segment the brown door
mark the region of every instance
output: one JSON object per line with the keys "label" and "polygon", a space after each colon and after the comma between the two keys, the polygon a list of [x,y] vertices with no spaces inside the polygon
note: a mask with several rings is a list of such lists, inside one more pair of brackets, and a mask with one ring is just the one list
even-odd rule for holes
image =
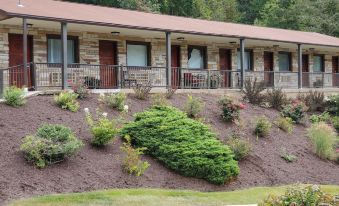
{"label": "brown door", "polygon": [[[10,72],[10,85],[14,85],[20,88],[24,86],[24,77],[23,56],[23,36],[20,34],[8,34],[9,48],[9,67],[11,67]],[[28,36],[27,51],[27,59],[28,63],[33,61],[33,38],[32,36]],[[33,88],[32,79],[33,81],[33,74],[32,69],[30,66],[27,71],[28,71],[28,83],[27,87],[31,89]]]}
{"label": "brown door", "polygon": [[[222,82],[222,87],[230,87],[231,81],[231,73],[230,71],[232,70],[231,65],[231,50],[227,49],[220,49],[219,52],[219,60],[220,58],[219,64],[222,77],[223,75]],[[212,85],[210,86],[213,86],[213,82],[211,82]]]}
{"label": "brown door", "polygon": [[339,84],[339,58],[338,56],[336,57],[332,57],[332,61],[333,73],[333,86],[337,86],[338,88]]}
{"label": "brown door", "polygon": [[178,88],[180,85],[180,50],[180,46],[178,45],[173,45],[171,49],[171,57],[172,75],[172,81],[171,79],[172,87],[174,88]]}
{"label": "brown door", "polygon": [[274,66],[274,56],[273,52],[264,52],[264,79],[265,85],[270,87],[273,86],[274,78],[274,72],[273,74]]}
{"label": "brown door", "polygon": [[302,76],[302,86],[305,87],[309,87],[310,85],[310,81],[308,80],[310,80],[309,76],[310,78],[309,69],[309,55],[305,54],[306,55],[302,55],[302,73],[303,71]]}
{"label": "brown door", "polygon": [[103,40],[99,40],[99,50],[100,70],[100,88],[112,89],[117,87],[117,71],[118,67],[112,66],[117,64],[117,49],[116,42]]}

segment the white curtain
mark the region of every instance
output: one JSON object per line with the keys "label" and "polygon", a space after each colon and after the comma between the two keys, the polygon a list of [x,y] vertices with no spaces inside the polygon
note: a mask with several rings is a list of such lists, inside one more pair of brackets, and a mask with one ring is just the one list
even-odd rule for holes
{"label": "white curtain", "polygon": [[197,49],[192,49],[189,60],[188,61],[188,68],[193,69],[204,69],[204,61],[203,56],[201,50]]}
{"label": "white curtain", "polygon": [[[48,39],[48,63],[61,63],[62,59],[61,58],[61,40],[59,39]],[[75,45],[74,40],[68,40],[67,43],[67,58],[69,64],[71,63],[75,63]]]}
{"label": "white curtain", "polygon": [[127,65],[130,66],[148,66],[148,57],[147,46],[145,45],[136,45],[128,44],[127,47]]}
{"label": "white curtain", "polygon": [[[245,70],[251,70],[251,53],[247,51],[245,51],[244,60],[245,58],[244,62],[244,66]],[[240,51],[238,51],[237,56],[237,64],[238,70],[241,70],[241,58],[240,53],[241,55]]]}

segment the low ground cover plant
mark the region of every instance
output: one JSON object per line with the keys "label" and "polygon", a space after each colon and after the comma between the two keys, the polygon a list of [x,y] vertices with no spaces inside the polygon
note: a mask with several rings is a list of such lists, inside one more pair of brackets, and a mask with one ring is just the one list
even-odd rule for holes
{"label": "low ground cover plant", "polygon": [[117,135],[119,130],[118,127],[118,120],[114,119],[110,119],[107,117],[107,113],[102,113],[101,111],[97,110],[97,119],[94,119],[88,108],[85,108],[85,111],[86,121],[90,129],[90,131],[93,137],[92,138],[91,143],[92,145],[100,147],[106,145],[112,141]]}
{"label": "low ground cover plant", "polygon": [[256,80],[258,79],[256,77],[253,81],[250,79],[245,80],[243,94],[244,92],[244,99],[247,100],[248,100],[248,102],[252,104],[259,105],[263,104],[265,100],[265,95],[261,92],[263,92],[265,88],[264,86],[264,82]]}
{"label": "low ground cover plant", "polygon": [[80,107],[79,103],[77,101],[78,95],[74,93],[67,91],[61,91],[59,95],[55,95],[54,98],[55,101],[57,105],[63,109],[69,110],[69,111],[73,112],[77,112]]}
{"label": "low ground cover plant", "polygon": [[270,89],[272,90],[268,90],[266,94],[266,100],[270,107],[273,108],[277,110],[281,110],[289,101],[285,92],[282,91],[282,89]]}
{"label": "low ground cover plant", "polygon": [[270,195],[261,203],[260,202],[259,206],[299,206],[332,205],[336,205],[334,196],[329,194],[325,194],[317,185],[301,186],[303,185],[296,185],[292,187],[290,187],[286,190],[285,194],[280,196]]}
{"label": "low ground cover plant", "polygon": [[292,103],[285,106],[283,108],[281,112],[282,116],[288,118],[292,119],[294,123],[300,123],[305,116],[305,104],[298,100],[294,100]]}
{"label": "low ground cover plant", "polygon": [[324,122],[319,122],[321,123],[313,124],[308,130],[308,135],[312,142],[314,151],[316,155],[323,159],[333,159],[333,158],[335,154],[334,148],[336,139],[336,134],[332,128]]}
{"label": "low ground cover plant", "polygon": [[310,117],[311,124],[312,123],[327,122],[327,123],[330,122],[331,118],[330,114],[327,112],[323,112],[323,113],[318,115],[314,114]]}
{"label": "low ground cover plant", "polygon": [[251,145],[249,141],[247,140],[242,139],[236,136],[231,136],[227,141],[226,143],[230,148],[233,152],[235,156],[234,157],[235,160],[239,161],[246,158],[249,154],[251,150]]}
{"label": "low ground cover plant", "polygon": [[279,129],[280,129],[289,134],[292,134],[294,126],[293,124],[293,120],[291,118],[287,117],[279,117],[275,122],[275,123]]}
{"label": "low ground cover plant", "polygon": [[165,95],[166,94],[156,93],[158,94],[153,94],[152,97],[152,105],[155,106],[164,106],[169,105],[169,101],[168,103],[167,98]]}
{"label": "low ground cover plant", "polygon": [[35,135],[30,135],[25,137],[22,142],[21,149],[25,154],[27,160],[34,163],[37,167],[42,168],[50,164],[53,164],[62,161],[67,157],[71,156],[83,146],[83,143],[78,139],[76,137],[70,128],[65,127],[61,125],[57,125],[45,124],[38,129]]}
{"label": "low ground cover plant", "polygon": [[125,136],[124,138],[126,142],[123,143],[123,146],[120,147],[121,149],[125,154],[125,156],[123,160],[123,170],[132,175],[139,176],[143,175],[150,165],[147,161],[143,161],[139,158],[147,148],[133,148],[131,144],[131,139],[129,136]]}
{"label": "low ground cover plant", "polygon": [[3,96],[6,104],[10,106],[17,107],[23,106],[26,103],[24,90],[15,86],[12,86],[5,89],[4,94]]}
{"label": "low ground cover plant", "polygon": [[135,96],[137,99],[144,100],[148,98],[150,93],[152,89],[152,86],[150,82],[146,84],[138,84],[133,86],[133,91],[134,89]]}
{"label": "low ground cover plant", "polygon": [[101,101],[107,104],[110,108],[117,109],[119,111],[124,111],[124,109],[126,98],[126,94],[125,94],[121,92],[117,92],[119,93],[114,93],[106,95],[104,95],[104,94],[100,96],[100,101]]}
{"label": "low ground cover plant", "polygon": [[76,83],[70,83],[71,87],[75,94],[77,94],[79,99],[83,99],[87,98],[90,92],[88,88],[85,83],[85,80],[83,79],[77,79]]}
{"label": "low ground cover plant", "polygon": [[135,121],[129,123],[122,128],[121,133],[122,136],[129,135],[134,146],[147,148],[146,153],[152,155],[163,163],[169,168],[176,171],[185,176],[202,178],[212,183],[219,184],[223,184],[239,174],[239,168],[236,161],[233,159],[234,155],[230,148],[220,142],[217,138],[215,133],[211,132],[209,127],[198,121],[188,118],[185,113],[171,106],[155,106],[145,111],[135,115]]}
{"label": "low ground cover plant", "polygon": [[256,136],[257,134],[257,137],[266,137],[269,133],[272,126],[272,125],[269,120],[265,117],[264,116],[259,118],[258,118],[256,122],[255,130],[254,132]]}
{"label": "low ground cover plant", "polygon": [[285,148],[284,148],[281,155],[281,159],[282,157],[286,162],[291,163],[296,161],[297,159],[298,158],[294,155],[287,152]]}
{"label": "low ground cover plant", "polygon": [[200,98],[192,96],[193,95],[188,95],[188,98],[186,104],[184,108],[184,110],[186,113],[188,117],[192,118],[196,118],[198,115],[202,110],[204,105]]}
{"label": "low ground cover plant", "polygon": [[222,115],[221,116],[224,121],[229,122],[233,122],[240,119],[240,110],[245,108],[244,104],[240,103],[235,103],[230,97],[226,96],[223,96],[218,102],[218,103],[221,107],[222,111]]}
{"label": "low ground cover plant", "polygon": [[326,103],[325,101],[326,107],[326,111],[328,111],[331,115],[338,116],[339,116],[339,94],[335,95],[329,97],[325,99]]}

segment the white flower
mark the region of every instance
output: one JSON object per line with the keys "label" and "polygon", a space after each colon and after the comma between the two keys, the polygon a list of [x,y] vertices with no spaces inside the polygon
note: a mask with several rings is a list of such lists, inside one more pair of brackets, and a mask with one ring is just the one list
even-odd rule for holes
{"label": "white flower", "polygon": [[330,100],[327,96],[323,99],[326,101],[326,102]]}
{"label": "white flower", "polygon": [[124,105],[124,110],[126,113],[129,109],[129,106],[128,105]]}
{"label": "white flower", "polygon": [[102,115],[103,117],[107,117],[108,114],[107,113],[103,113]]}
{"label": "white flower", "polygon": [[319,191],[320,190],[319,186],[315,185],[313,185],[312,188],[313,191],[316,192],[314,191]]}
{"label": "white flower", "polygon": [[84,111],[85,113],[89,113],[89,108],[85,108]]}
{"label": "white flower", "polygon": [[106,95],[104,93],[100,93],[100,97],[104,97]]}

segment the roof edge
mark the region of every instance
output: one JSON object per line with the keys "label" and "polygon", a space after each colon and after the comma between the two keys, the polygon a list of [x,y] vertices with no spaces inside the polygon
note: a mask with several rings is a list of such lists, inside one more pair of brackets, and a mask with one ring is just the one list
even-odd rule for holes
{"label": "roof edge", "polygon": [[0,9],[0,21],[11,18],[6,11]]}

